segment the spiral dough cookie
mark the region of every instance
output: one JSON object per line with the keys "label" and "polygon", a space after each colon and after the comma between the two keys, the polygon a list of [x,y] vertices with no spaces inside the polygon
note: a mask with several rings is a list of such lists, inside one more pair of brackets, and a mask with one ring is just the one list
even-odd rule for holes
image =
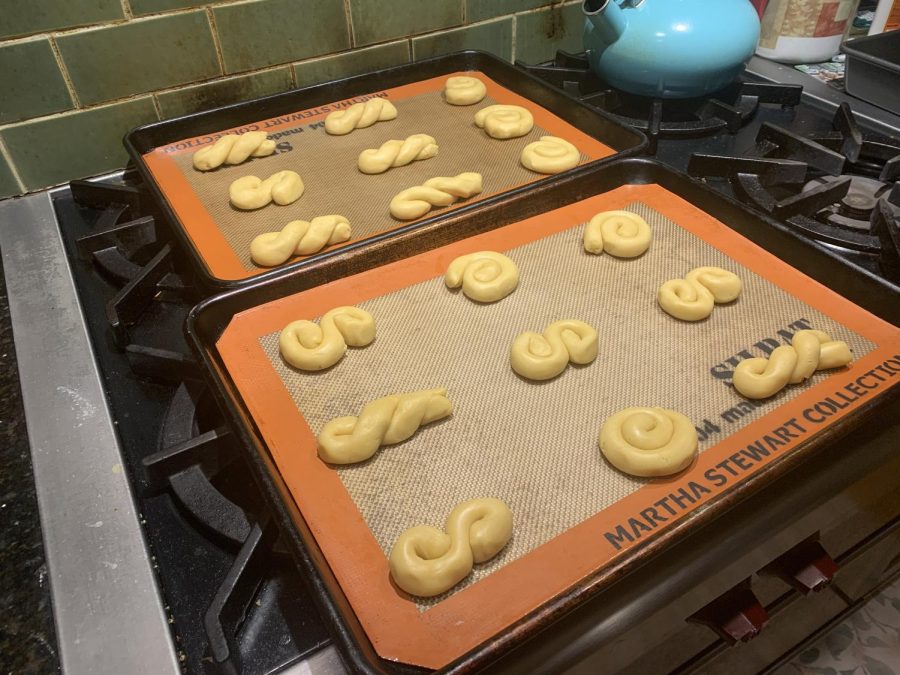
{"label": "spiral dough cookie", "polygon": [[229,134],[220,138],[212,145],[197,151],[192,158],[194,168],[201,171],[207,171],[215,169],[224,164],[234,165],[242,163],[250,157],[262,157],[270,155],[274,152],[276,146],[275,141],[267,139],[267,133],[260,131],[251,131],[241,135]]}
{"label": "spiral dough cookie", "polygon": [[612,465],[624,472],[635,476],[650,477],[671,475],[685,469],[694,458],[698,445],[697,431],[690,420],[678,412],[661,408],[645,408],[635,407],[622,410],[606,420],[600,431],[599,446],[602,453]]}
{"label": "spiral dough cookie", "polygon": [[309,371],[317,371],[330,367],[340,361],[349,346],[362,347],[371,343],[375,337],[375,322],[371,314],[364,310],[350,306],[341,306],[331,310],[322,317],[319,324],[306,320],[298,320],[287,325],[281,332],[279,338],[279,349],[284,359],[291,365],[299,369]]}
{"label": "spiral dough cookie", "polygon": [[445,532],[430,526],[416,526],[403,532],[393,546],[389,560],[391,576],[398,587],[412,595],[426,597],[438,595],[450,589],[470,574],[475,563],[485,562],[496,556],[506,545],[512,534],[513,520],[512,513],[504,502],[493,498],[479,498],[461,503],[452,510],[445,523]]}
{"label": "spiral dough cookie", "polygon": [[685,278],[667,281],[659,289],[657,299],[662,309],[675,318],[685,321],[697,321],[707,318],[711,313],[715,304],[727,303],[736,299],[740,294],[742,287],[741,279],[731,272],[717,267],[699,267],[690,271]]}
{"label": "spiral dough cookie", "polygon": [[393,217],[402,220],[413,220],[422,216],[434,207],[445,207],[460,199],[468,198],[480,193],[482,189],[482,177],[480,173],[466,172],[453,177],[436,177],[428,180],[422,185],[406,189],[395,196],[390,203],[390,212]]}
{"label": "spiral dough cookie", "polygon": [[361,172],[367,174],[381,174],[393,167],[406,166],[414,161],[432,158],[438,153],[438,146],[434,138],[425,134],[414,134],[403,140],[388,140],[377,149],[368,149],[361,152],[358,158],[358,167]]}
{"label": "spiral dough cookie", "polygon": [[295,202],[304,192],[304,183],[296,172],[288,170],[284,170],[275,173],[264,181],[255,176],[246,176],[233,181],[229,188],[229,194],[232,205],[243,210],[251,210],[260,208],[274,201],[277,205],[285,205]]}
{"label": "spiral dough cookie", "polygon": [[325,120],[325,129],[328,134],[335,135],[345,135],[356,129],[369,127],[377,122],[391,120],[397,118],[398,112],[394,105],[386,99],[375,98],[362,103],[355,104],[346,109],[333,112],[328,115]]}
{"label": "spiral dough cookie", "polygon": [[544,174],[556,174],[577,167],[581,157],[580,153],[574,145],[561,138],[550,136],[543,136],[540,140],[528,144],[523,150],[520,157],[521,164],[527,169]]}
{"label": "spiral dough cookie", "polygon": [[411,437],[421,426],[449,416],[452,411],[452,405],[448,398],[446,389],[435,389],[387,396],[368,403],[356,417],[352,416],[335,418],[325,425],[318,437],[318,453],[322,460],[334,464],[349,464],[363,461],[373,456],[380,446],[400,443]]}
{"label": "spiral dough cookie", "polygon": [[747,398],[759,399],[771,397],[790,383],[802,383],[816,371],[840,367],[849,364],[853,357],[846,342],[833,340],[824,332],[816,330],[800,330],[793,336],[790,346],[780,346],[773,351],[768,358],[753,358],[740,361],[734,371],[733,382],[736,390]]}
{"label": "spiral dough cookie", "polygon": [[520,137],[530,132],[534,123],[532,114],[526,109],[520,106],[498,104],[489,106],[478,111],[475,115],[475,124],[479,127],[484,129],[489,136],[496,139],[506,139]]}
{"label": "spiral dough cookie", "polygon": [[445,84],[444,95],[445,100],[452,105],[463,106],[471,105],[480,102],[486,95],[486,88],[483,82],[475,77],[467,76],[455,76],[447,79]]}
{"label": "spiral dough cookie", "polygon": [[598,351],[598,335],[595,329],[582,321],[570,319],[557,321],[549,325],[542,334],[531,332],[525,332],[516,337],[512,345],[510,353],[511,365],[514,371],[523,377],[534,380],[546,380],[555,377],[564,371],[569,362],[581,365],[590,363],[596,358]]}
{"label": "spiral dough cookie", "polygon": [[309,255],[317,252],[328,246],[346,241],[350,238],[351,230],[348,220],[339,214],[315,217],[310,221],[298,220],[290,221],[281,231],[264,233],[253,239],[250,246],[251,259],[258,265],[268,267],[280,265],[295,255]]}
{"label": "spiral dough cookie", "polygon": [[650,245],[652,236],[650,228],[646,221],[639,215],[629,211],[619,210],[598,213],[593,217],[585,228],[583,240],[584,248],[588,253],[599,254],[606,252],[616,257],[631,258],[639,256],[646,252]]}
{"label": "spiral dough cookie", "polygon": [[446,271],[444,280],[447,288],[457,288],[461,286],[464,294],[471,299],[480,302],[495,302],[509,295],[517,287],[519,280],[519,272],[515,263],[505,255],[492,251],[483,251],[461,256],[453,260]]}

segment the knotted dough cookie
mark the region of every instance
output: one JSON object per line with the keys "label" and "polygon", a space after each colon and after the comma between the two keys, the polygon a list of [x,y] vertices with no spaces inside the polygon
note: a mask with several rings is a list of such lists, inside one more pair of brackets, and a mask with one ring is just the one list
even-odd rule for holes
{"label": "knotted dough cookie", "polygon": [[657,407],[651,408],[632,407],[624,409],[607,419],[601,427],[599,442],[600,450],[610,463],[623,472],[636,476],[650,477],[671,475],[684,469],[692,462],[698,447],[698,435],[693,423],[681,413]]}
{"label": "knotted dough cookie", "polygon": [[544,174],[556,174],[577,167],[581,157],[580,153],[574,145],[564,139],[552,136],[543,136],[538,140],[527,145],[523,150],[520,157],[520,162],[527,169]]}
{"label": "knotted dough cookie", "polygon": [[482,189],[482,174],[467,171],[454,177],[436,177],[428,180],[422,185],[409,188],[396,195],[390,202],[390,212],[393,217],[402,220],[413,220],[422,216],[436,206],[442,207],[447,206],[462,198],[468,198],[480,193]]}
{"label": "knotted dough cookie", "polygon": [[494,498],[480,498],[463,502],[454,508],[446,519],[445,532],[430,526],[416,526],[405,531],[399,536],[392,549],[389,560],[391,576],[398,587],[412,595],[426,597],[438,595],[450,589],[470,574],[475,563],[485,562],[496,556],[507,545],[512,533],[513,519],[511,511],[504,502]]}
{"label": "knotted dough cookie", "polygon": [[295,255],[309,255],[317,252],[328,246],[346,241],[350,238],[351,232],[349,221],[341,215],[327,215],[313,218],[312,221],[297,220],[291,221],[280,231],[264,233],[254,238],[250,246],[251,259],[258,265],[267,267],[280,265]]}
{"label": "knotted dough cookie", "polygon": [[623,210],[600,212],[591,218],[584,231],[583,242],[585,251],[594,254],[606,252],[616,257],[629,258],[640,256],[649,248],[652,236],[650,227],[642,217],[635,213]]}
{"label": "knotted dough cookie", "polygon": [[264,157],[272,154],[276,147],[275,141],[267,139],[267,132],[257,131],[251,131],[241,135],[229,134],[221,137],[213,144],[195,152],[192,158],[194,168],[201,171],[207,171],[215,169],[224,164],[234,165],[242,163],[250,157]]}
{"label": "knotted dough cookie", "polygon": [[269,178],[262,180],[256,176],[246,176],[238,179],[231,183],[229,190],[231,204],[237,208],[244,210],[251,210],[260,208],[274,201],[277,205],[286,205],[294,202],[302,195],[305,188],[302,180],[296,172],[288,170],[284,170],[272,174]]}
{"label": "knotted dough cookie", "polygon": [[475,123],[478,127],[483,128],[488,135],[496,139],[506,139],[520,137],[530,132],[534,123],[533,116],[527,109],[520,106],[497,104],[480,109],[475,115]]}
{"label": "knotted dough cookie", "polygon": [[325,119],[325,129],[328,134],[335,135],[345,135],[356,129],[369,127],[377,122],[395,119],[399,113],[396,108],[388,99],[374,98],[361,103],[354,104],[348,108],[330,113]]}
{"label": "knotted dough cookie", "polygon": [[463,106],[475,104],[483,100],[487,92],[486,87],[482,81],[477,78],[469,76],[454,76],[447,79],[444,91],[444,97],[447,102],[453,105]]}
{"label": "knotted dough cookie", "polygon": [[358,158],[358,167],[361,172],[367,174],[378,174],[386,172],[389,168],[405,166],[417,160],[430,159],[438,154],[438,145],[433,137],[425,134],[415,134],[409,136],[404,140],[388,140],[377,149],[368,149],[361,152]]}
{"label": "knotted dough cookie", "polygon": [[375,337],[375,322],[371,314],[363,309],[351,306],[343,306],[332,309],[323,316],[318,324],[307,320],[300,320],[289,323],[281,332],[279,338],[279,349],[284,359],[291,365],[299,369],[309,371],[317,371],[334,366],[344,355],[348,346],[362,347],[371,343]]}
{"label": "knotted dough cookie", "polygon": [[449,416],[453,410],[446,389],[433,389],[386,396],[368,403],[357,416],[349,416],[332,419],[323,428],[318,437],[318,453],[321,459],[331,464],[349,464],[363,461],[373,456],[380,446],[400,443],[411,437],[421,426]]}
{"label": "knotted dough cookie", "polygon": [[447,269],[444,280],[447,288],[457,288],[461,286],[464,294],[471,299],[480,302],[495,302],[509,295],[517,287],[519,280],[519,269],[512,260],[503,254],[492,251],[481,251],[475,253],[464,255],[453,260]]}
{"label": "knotted dough cookie", "polygon": [[545,380],[553,378],[562,373],[570,362],[580,365],[588,364],[596,358],[598,351],[598,334],[594,328],[582,321],[570,319],[553,322],[540,334],[533,332],[524,332],[515,338],[510,351],[511,366],[515,372],[524,377],[534,380]]}
{"label": "knotted dough cookie", "polygon": [[793,336],[790,346],[786,345],[776,348],[768,358],[751,358],[739,362],[734,371],[733,382],[736,390],[747,398],[756,399],[767,398],[774,395],[789,383],[801,383],[810,377],[815,371],[841,367],[851,362],[852,356],[849,347],[845,342],[832,340],[826,333],[816,330],[800,330]]}
{"label": "knotted dough cookie", "polygon": [[675,318],[686,321],[697,321],[707,318],[711,313],[715,304],[727,303],[737,299],[743,287],[740,278],[732,272],[716,267],[699,267],[690,271],[685,278],[667,281],[659,289],[657,299],[662,309]]}

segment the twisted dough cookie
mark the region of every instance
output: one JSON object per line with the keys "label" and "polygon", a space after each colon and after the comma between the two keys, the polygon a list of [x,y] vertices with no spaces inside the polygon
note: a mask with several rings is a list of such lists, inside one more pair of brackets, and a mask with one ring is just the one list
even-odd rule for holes
{"label": "twisted dough cookie", "polygon": [[461,106],[471,105],[480,102],[486,95],[486,88],[483,82],[475,77],[467,76],[455,76],[447,79],[445,84],[444,95],[446,101],[451,104]]}
{"label": "twisted dough cookie", "polygon": [[405,531],[399,536],[392,549],[389,560],[391,576],[398,587],[410,594],[425,597],[438,595],[452,588],[471,572],[475,563],[485,562],[498,554],[508,542],[512,533],[512,513],[503,501],[492,498],[481,498],[466,501],[455,507],[446,519],[445,532],[430,526],[416,526]]}
{"label": "twisted dough cookie", "polygon": [[475,118],[475,124],[479,127],[484,129],[489,136],[496,139],[506,139],[520,137],[530,132],[534,123],[532,114],[526,109],[520,106],[496,104],[486,107],[476,113]]}
{"label": "twisted dough cookie", "polygon": [[394,105],[389,100],[378,98],[374,98],[361,103],[355,104],[346,109],[330,113],[325,119],[325,129],[328,134],[335,135],[345,135],[358,128],[365,128],[371,126],[377,122],[391,120],[397,118],[398,112]]}
{"label": "twisted dough cookie", "polygon": [[492,251],[481,251],[461,256],[453,260],[446,271],[444,280],[447,288],[457,288],[461,286],[464,294],[471,299],[480,302],[495,302],[507,296],[518,286],[519,272],[515,263],[505,255]]}
{"label": "twisted dough cookie", "polygon": [[258,265],[267,267],[280,265],[295,255],[308,255],[318,252],[327,246],[346,241],[350,238],[351,230],[349,221],[340,214],[314,217],[311,221],[298,220],[290,221],[281,231],[264,233],[254,238],[250,246],[251,259]]}
{"label": "twisted dough cookie", "polygon": [[207,171],[217,168],[223,164],[235,165],[243,162],[250,157],[262,157],[270,155],[274,152],[276,145],[275,141],[267,139],[267,132],[257,131],[251,131],[241,135],[229,134],[220,138],[212,145],[195,152],[192,158],[194,168],[203,171]]}
{"label": "twisted dough cookie", "polygon": [[551,136],[542,136],[540,140],[528,144],[521,153],[520,160],[523,166],[528,169],[543,174],[556,174],[577,167],[581,157],[580,153],[574,145],[564,139]]}
{"label": "twisted dough cookie", "polygon": [[849,347],[845,342],[832,340],[825,332],[815,330],[800,330],[792,338],[791,346],[781,346],[775,349],[768,358],[753,358],[740,361],[734,371],[733,382],[736,390],[747,398],[756,399],[767,398],[774,395],[789,383],[800,383],[810,377],[815,371],[840,367],[848,364],[853,359]]}
{"label": "twisted dough cookie", "polygon": [[652,236],[650,228],[646,221],[639,215],[630,211],[617,210],[598,213],[593,217],[585,228],[583,239],[584,249],[588,252],[594,254],[600,254],[605,251],[616,257],[631,258],[642,255],[649,247]]}
{"label": "twisted dough cookie", "polygon": [[727,303],[737,299],[743,287],[740,278],[732,272],[716,267],[699,267],[690,271],[684,279],[676,279],[665,282],[658,290],[658,301],[663,310],[675,318],[686,321],[697,321],[707,318],[711,313],[715,304]]}
{"label": "twisted dough cookie", "polygon": [[698,447],[698,437],[696,429],[690,420],[678,412],[661,408],[645,408],[635,407],[622,410],[606,420],[601,429],[599,439],[600,450],[610,463],[623,472],[636,476],[649,477],[670,475],[681,471],[691,463]]}
{"label": "twisted dough cookie", "polygon": [[388,140],[377,149],[368,149],[361,152],[358,158],[358,167],[361,172],[367,174],[380,174],[393,167],[405,166],[414,161],[432,158],[438,153],[438,147],[434,138],[425,134],[415,134],[409,136],[404,140]]}
{"label": "twisted dough cookie", "polygon": [[452,405],[448,398],[446,389],[434,389],[386,396],[368,403],[356,417],[349,416],[332,419],[323,428],[318,437],[318,453],[321,459],[331,464],[349,464],[363,461],[373,456],[380,446],[399,443],[411,437],[421,426],[449,416],[452,411]]}
{"label": "twisted dough cookie", "polygon": [[482,174],[467,171],[454,177],[436,177],[428,180],[422,185],[409,188],[396,195],[390,202],[390,212],[393,217],[400,220],[411,220],[421,217],[435,206],[443,207],[451,204],[461,198],[468,198],[480,193],[482,189]]}
{"label": "twisted dough cookie", "polygon": [[232,205],[243,210],[251,210],[261,208],[273,201],[280,205],[285,205],[295,202],[303,193],[305,188],[302,180],[296,172],[288,170],[284,170],[274,173],[264,181],[256,176],[246,176],[233,181],[229,188],[229,194]]}
{"label": "twisted dough cookie", "polygon": [[546,380],[555,377],[564,371],[569,362],[581,365],[592,362],[598,354],[598,334],[590,325],[578,320],[571,319],[552,322],[543,333],[525,332],[516,337],[510,351],[511,366],[515,372],[524,377],[534,380]]}
{"label": "twisted dough cookie", "polygon": [[331,310],[322,317],[319,324],[306,320],[298,320],[287,325],[281,332],[279,338],[279,348],[284,359],[291,365],[301,370],[316,371],[330,367],[339,361],[344,355],[348,346],[362,347],[371,343],[375,337],[375,322],[371,314],[364,310],[353,306],[341,306]]}

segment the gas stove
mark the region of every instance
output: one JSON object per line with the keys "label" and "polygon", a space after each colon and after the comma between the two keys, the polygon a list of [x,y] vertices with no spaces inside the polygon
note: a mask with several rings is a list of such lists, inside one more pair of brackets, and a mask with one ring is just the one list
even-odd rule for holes
{"label": "gas stove", "polygon": [[[279,542],[279,535],[181,332],[185,315],[206,293],[195,281],[188,262],[135,174],[127,170],[0,205],[0,244],[3,248],[37,488],[43,523],[62,666],[73,671],[130,672],[136,663],[147,672],[341,672],[345,671],[312,595]],[[554,62],[523,68],[649,134],[651,155],[790,225],[800,245],[829,247],[869,282],[895,289],[900,299],[900,187],[900,119],[821,90],[810,78],[755,59],[744,79],[709,99],[677,102],[640,99],[609,89],[588,71],[582,57],[560,54]],[[546,671],[574,661],[590,646],[582,641],[567,655],[546,660]],[[608,627],[593,629],[593,646],[614,635]],[[57,345],[61,334],[80,356],[74,360]],[[100,555],[104,575],[88,575]]]}

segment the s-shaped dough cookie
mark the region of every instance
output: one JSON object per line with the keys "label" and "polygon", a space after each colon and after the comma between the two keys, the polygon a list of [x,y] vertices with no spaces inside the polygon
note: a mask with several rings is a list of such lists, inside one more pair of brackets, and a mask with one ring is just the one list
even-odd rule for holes
{"label": "s-shaped dough cookie", "polygon": [[555,377],[563,372],[570,361],[579,365],[588,364],[596,358],[598,351],[598,335],[595,329],[582,321],[571,319],[552,322],[543,333],[525,332],[515,338],[510,351],[511,366],[515,372],[524,377],[534,380],[546,380]]}
{"label": "s-shaped dough cookie", "polygon": [[534,123],[532,114],[524,107],[512,105],[495,104],[481,109],[475,115],[475,124],[479,127],[484,129],[489,136],[496,139],[506,139],[520,137],[530,132]]}
{"label": "s-shaped dough cookie", "polygon": [[339,214],[314,217],[311,221],[298,220],[290,221],[280,232],[270,232],[259,235],[251,241],[250,250],[251,258],[257,265],[270,267],[280,265],[295,255],[308,255],[318,252],[327,246],[346,241],[350,238],[351,230],[348,220]]}
{"label": "s-shaped dough cookie", "polygon": [[305,188],[302,180],[296,172],[288,170],[284,170],[275,173],[264,181],[256,176],[246,176],[233,181],[229,188],[229,194],[232,205],[243,210],[251,210],[260,208],[274,201],[277,205],[285,205],[295,202],[303,193]]}
{"label": "s-shaped dough cookie", "polygon": [[373,456],[380,446],[400,443],[411,437],[421,426],[449,416],[453,410],[446,389],[432,389],[388,396],[374,400],[366,405],[357,417],[349,416],[332,419],[323,428],[318,437],[318,453],[321,459],[332,464],[349,464],[363,461]]}
{"label": "s-shaped dough cookie", "polygon": [[507,545],[512,533],[513,519],[511,511],[504,502],[494,498],[481,498],[466,501],[455,507],[446,519],[445,532],[430,526],[415,526],[403,532],[393,546],[389,560],[391,575],[397,586],[411,595],[426,597],[438,595],[450,589],[470,574],[475,563],[485,562],[496,556]]}
{"label": "s-shaped dough cookie", "polygon": [[371,314],[364,310],[353,306],[342,306],[333,309],[323,315],[318,325],[311,321],[299,320],[288,324],[281,332],[279,338],[279,348],[284,359],[291,365],[299,369],[309,371],[318,371],[330,367],[340,361],[349,346],[362,347],[371,343],[375,337],[375,322]]}
{"label": "s-shaped dough cookie", "polygon": [[815,371],[841,367],[851,362],[852,356],[849,347],[845,342],[832,340],[826,333],[816,330],[801,330],[794,335],[790,346],[784,345],[775,349],[768,358],[751,358],[739,362],[734,371],[733,382],[736,390],[747,398],[759,399],[771,397],[790,383],[800,383],[810,377]]}
{"label": "s-shaped dough cookie", "polygon": [[564,139],[551,136],[542,136],[540,140],[528,144],[523,150],[520,157],[521,164],[527,169],[544,174],[556,174],[577,167],[581,157],[580,153],[574,145]]}
{"label": "s-shaped dough cookie", "polygon": [[617,210],[598,213],[593,217],[585,228],[583,239],[584,249],[588,252],[594,254],[600,254],[605,251],[616,257],[629,258],[640,256],[649,248],[652,236],[650,227],[642,217],[635,213],[623,210]]}
{"label": "s-shaped dough cookie", "polygon": [[658,408],[645,408],[635,407],[625,409],[613,415],[602,425],[599,438],[599,446],[602,453],[616,468],[631,475],[644,477],[667,476],[683,470],[692,462],[698,447],[698,435],[693,423],[685,416],[675,411]]}
{"label": "s-shaped dough cookie", "polygon": [[355,104],[346,109],[330,113],[325,119],[325,129],[328,134],[335,135],[345,135],[358,128],[365,128],[371,126],[377,122],[395,119],[399,113],[396,108],[388,99],[374,98],[361,103]]}
{"label": "s-shaped dough cookie", "polygon": [[480,102],[487,95],[486,87],[482,81],[477,78],[469,76],[454,76],[447,79],[445,86],[444,93],[445,100],[452,105],[462,106],[471,105]]}
{"label": "s-shaped dough cookie", "polygon": [[235,165],[243,162],[250,157],[262,157],[270,155],[274,152],[276,145],[275,141],[267,139],[267,132],[257,131],[251,131],[241,135],[229,134],[221,137],[213,144],[195,152],[192,158],[194,168],[201,171],[208,171],[217,168],[223,164]]}
{"label": "s-shaped dough cookie", "polygon": [[699,267],[690,271],[684,279],[676,279],[665,282],[658,290],[658,301],[663,310],[675,318],[685,321],[697,321],[707,318],[711,313],[715,304],[727,303],[737,299],[743,287],[740,278],[732,272],[716,267]]}
{"label": "s-shaped dough cookie", "polygon": [[442,207],[447,206],[462,198],[469,198],[482,192],[482,174],[467,171],[454,177],[436,177],[428,180],[422,185],[409,188],[396,195],[390,202],[390,212],[393,217],[402,220],[413,220],[422,216],[436,206]]}
{"label": "s-shaped dough cookie", "polygon": [[361,152],[358,158],[358,167],[361,172],[367,174],[378,174],[386,172],[389,168],[405,166],[417,160],[430,159],[438,154],[438,146],[434,138],[425,134],[416,134],[408,136],[405,140],[388,140],[377,149],[368,149]]}
{"label": "s-shaped dough cookie", "polygon": [[482,251],[458,257],[451,262],[445,274],[445,283],[448,288],[457,288],[461,286],[464,294],[471,299],[480,302],[495,302],[509,295],[517,287],[519,280],[519,272],[515,263],[505,255],[492,251]]}

